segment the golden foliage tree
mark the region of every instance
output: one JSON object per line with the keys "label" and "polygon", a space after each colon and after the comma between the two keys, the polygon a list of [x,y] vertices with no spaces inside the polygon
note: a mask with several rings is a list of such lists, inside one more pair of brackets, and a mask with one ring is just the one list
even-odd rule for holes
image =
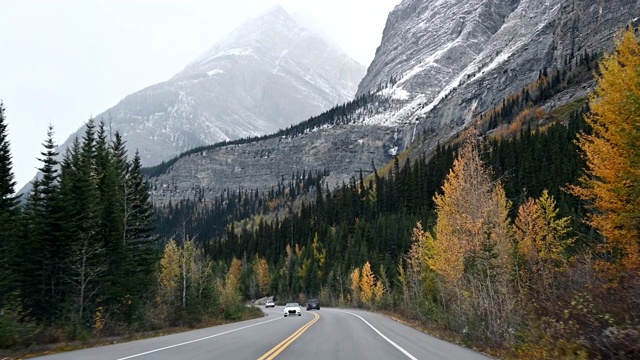
{"label": "golden foliage tree", "polygon": [[559,218],[555,200],[546,189],[538,200],[530,198],[518,208],[518,214],[515,224],[515,230],[518,252],[521,257],[524,266],[519,271],[525,288],[542,295],[548,296],[558,274],[566,268],[567,264],[566,248],[572,244],[573,239],[568,237],[570,229],[570,217]]}
{"label": "golden foliage tree", "polygon": [[318,278],[322,278],[323,272],[324,267],[325,269],[325,264],[327,255],[327,251],[319,240],[317,231],[314,236],[314,239],[312,244],[312,248],[314,256],[318,264],[319,269],[317,274]]}
{"label": "golden foliage tree", "polygon": [[371,269],[370,263],[367,261],[363,266],[360,275],[360,282],[359,286],[360,290],[360,298],[363,303],[367,305],[371,305],[373,300],[374,292],[376,284],[375,276]]}
{"label": "golden foliage tree", "polygon": [[202,249],[191,239],[187,239],[181,248],[172,238],[165,247],[164,254],[160,261],[160,267],[157,275],[158,281],[158,290],[156,300],[155,314],[160,322],[165,323],[179,321],[180,314],[187,310],[204,305],[205,294],[213,285],[212,264],[206,257]]}
{"label": "golden foliage tree", "polygon": [[266,259],[260,257],[256,253],[253,265],[253,270],[258,284],[259,292],[264,295],[268,295],[271,286],[272,276]]}
{"label": "golden foliage tree", "polygon": [[437,219],[432,240],[432,248],[428,256],[428,265],[440,275],[443,285],[442,289],[451,318],[452,325],[461,329],[469,327],[472,321],[476,329],[471,330],[476,334],[487,338],[492,341],[503,341],[508,334],[506,330],[512,323],[514,304],[509,278],[513,263],[512,232],[508,217],[510,204],[500,184],[492,180],[491,175],[482,162],[479,149],[481,144],[477,132],[473,128],[467,135],[450,172],[445,180],[442,191],[435,196]]}
{"label": "golden foliage tree", "polygon": [[167,243],[164,250],[164,254],[160,261],[160,266],[158,274],[158,291],[156,300],[158,313],[159,317],[164,319],[169,310],[174,308],[179,297],[178,289],[180,281],[180,250],[173,239]]}
{"label": "golden foliage tree", "polygon": [[360,291],[360,269],[356,267],[352,272],[351,271],[350,278],[351,282],[350,287],[352,291],[353,297],[350,299],[356,304],[357,304],[359,299]]}
{"label": "golden foliage tree", "polygon": [[400,272],[399,280],[402,287],[403,301],[406,308],[416,316],[421,316],[420,311],[413,311],[412,309],[417,310],[416,304],[424,308],[424,301],[433,296],[437,296],[437,290],[435,273],[429,266],[428,261],[431,257],[433,248],[433,237],[423,229],[421,222],[418,222],[412,231],[412,241],[410,249],[404,258],[404,269],[401,264],[399,267]]}
{"label": "golden foliage tree", "polygon": [[584,134],[579,137],[578,144],[586,161],[587,170],[580,180],[580,185],[572,187],[571,191],[587,202],[589,208],[588,223],[606,239],[600,249],[607,253],[607,262],[601,262],[602,268],[613,279],[617,279],[620,275],[633,273],[637,276],[640,269],[640,45],[633,28],[629,28],[616,38],[617,47],[614,53],[605,57],[600,63],[601,76],[596,74],[597,86],[595,92],[591,94],[589,103],[591,111],[584,119],[593,129],[592,134]]}
{"label": "golden foliage tree", "polygon": [[429,265],[449,282],[454,283],[460,280],[464,273],[465,259],[480,254],[489,247],[498,256],[492,261],[502,269],[508,269],[511,264],[511,243],[508,222],[508,213],[510,205],[501,186],[493,181],[489,172],[480,158],[477,132],[471,131],[462,147],[444,184],[441,193],[436,194],[435,198],[437,221],[432,242],[433,250],[429,257]]}
{"label": "golden foliage tree", "polygon": [[243,265],[241,260],[238,259],[234,257],[231,262],[228,271],[228,275],[232,277],[234,279],[236,283],[239,283]]}
{"label": "golden foliage tree", "polygon": [[220,306],[224,317],[233,319],[237,317],[240,312],[240,308],[242,307],[242,297],[240,293],[238,280],[232,271],[231,266],[223,279],[217,279],[216,286],[220,295]]}

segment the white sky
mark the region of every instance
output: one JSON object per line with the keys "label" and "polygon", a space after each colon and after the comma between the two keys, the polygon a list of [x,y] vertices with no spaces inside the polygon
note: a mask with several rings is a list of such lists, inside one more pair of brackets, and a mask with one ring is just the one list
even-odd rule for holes
{"label": "white sky", "polygon": [[126,96],[147,86],[167,80],[248,18],[258,15],[277,3],[290,13],[310,14],[327,34],[352,57],[366,66],[370,63],[380,42],[387,15],[401,0],[240,0],[180,1],[110,0],[60,1],[0,0],[0,98],[4,103],[15,176],[18,183],[16,191],[31,180],[40,164],[36,159],[42,150],[48,124],[54,125],[54,139],[59,146],[91,116],[102,113]]}

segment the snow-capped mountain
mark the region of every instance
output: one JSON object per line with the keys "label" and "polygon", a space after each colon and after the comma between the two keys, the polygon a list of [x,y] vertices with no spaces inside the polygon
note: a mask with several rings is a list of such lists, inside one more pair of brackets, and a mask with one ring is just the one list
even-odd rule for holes
{"label": "snow-capped mountain", "polygon": [[[126,97],[116,105],[98,116],[123,134],[130,152],[139,150],[144,165],[150,166],[167,160],[190,148],[222,141],[268,134],[287,127],[353,98],[358,83],[364,74],[364,67],[311,31],[301,26],[280,6],[275,6],[253,19],[249,20],[201,55],[168,81],[150,86]],[[85,129],[81,128],[76,135],[80,136]]]}
{"label": "snow-capped mountain", "polygon": [[[454,135],[480,115],[535,81],[543,70],[564,69],[585,53],[593,55],[613,50],[615,34],[630,23],[636,23],[640,8],[640,0],[467,0],[404,0],[390,13],[376,56],[359,86],[358,95],[377,94],[370,102],[341,116],[341,121],[323,124],[282,140],[275,137],[261,141],[211,149],[194,157],[180,159],[163,174],[151,179],[159,190],[169,183],[169,172],[172,179],[179,179],[181,194],[168,194],[174,197],[190,196],[188,189],[207,187],[215,194],[219,188],[244,186],[248,188],[269,187],[294,170],[330,169],[333,180],[341,181],[355,175],[360,169],[369,170],[373,160],[379,167],[393,155],[413,146],[414,151],[428,154],[437,143]],[[573,83],[571,88],[549,101],[548,107],[558,106],[584,96],[593,85],[593,81]],[[414,144],[417,134],[424,140],[419,144]],[[272,155],[265,157],[254,155],[265,153]],[[230,163],[224,163],[227,158],[236,159]],[[155,198],[166,199],[165,194]]]}
{"label": "snow-capped mountain", "polygon": [[624,0],[593,1],[587,0],[474,0],[465,1],[449,0],[405,0],[390,13],[376,56],[359,86],[358,93],[379,92],[408,102],[402,111],[386,114],[386,123],[400,124],[419,120],[419,128],[433,130],[449,125],[454,132],[480,114],[494,106],[504,98],[536,80],[543,69],[562,69],[568,66],[567,61],[584,53],[595,54],[613,49],[613,35],[630,22],[635,21],[640,10],[640,0]]}

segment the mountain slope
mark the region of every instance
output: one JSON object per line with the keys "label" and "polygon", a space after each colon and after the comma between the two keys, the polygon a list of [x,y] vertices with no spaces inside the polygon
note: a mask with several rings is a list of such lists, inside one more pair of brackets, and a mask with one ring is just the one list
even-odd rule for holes
{"label": "mountain slope", "polygon": [[[640,11],[640,1],[618,0],[593,2],[589,0],[476,0],[465,2],[450,0],[405,0],[390,13],[380,47],[358,90],[359,95],[374,94],[360,106],[341,112],[336,109],[334,119],[324,122],[317,118],[309,120],[304,131],[297,131],[295,135],[285,135],[210,149],[194,158],[182,157],[164,173],[152,179],[163,194],[156,199],[187,197],[194,188],[206,187],[212,194],[226,188],[267,188],[284,176],[289,176],[296,169],[318,170],[331,169],[331,185],[353,176],[359,169],[370,170],[372,161],[379,166],[413,144],[414,155],[429,154],[438,142],[453,136],[479,116],[538,79],[545,70],[561,70],[574,66],[584,54],[590,56],[614,49],[613,35],[634,19]],[[584,96],[593,84],[586,78],[570,84],[563,94],[549,102],[548,107],[558,106]],[[268,158],[254,155],[259,149],[269,149],[268,153],[278,155]],[[242,167],[235,162],[225,163],[226,158],[243,158]],[[422,138],[422,142],[414,144],[416,138]]]}
{"label": "mountain slope", "polygon": [[122,133],[130,152],[138,148],[144,164],[148,166],[167,160],[183,151],[198,146],[242,137],[263,135],[302,121],[335,105],[352,99],[359,81],[364,73],[364,67],[328,44],[319,36],[297,24],[281,7],[275,6],[256,18],[246,22],[167,81],[146,88],[128,96],[112,108],[96,117],[103,118]]}

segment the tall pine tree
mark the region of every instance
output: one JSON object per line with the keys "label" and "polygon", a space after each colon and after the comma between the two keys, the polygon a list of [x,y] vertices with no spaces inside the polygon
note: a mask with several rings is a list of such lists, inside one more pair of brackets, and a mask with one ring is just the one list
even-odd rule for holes
{"label": "tall pine tree", "polygon": [[6,121],[4,104],[0,100],[0,309],[3,305],[3,299],[7,299],[6,294],[10,291],[13,280],[9,266],[11,258],[11,250],[16,238],[16,222],[18,215],[17,199],[14,193],[14,188],[16,184],[12,170],[12,162]]}

